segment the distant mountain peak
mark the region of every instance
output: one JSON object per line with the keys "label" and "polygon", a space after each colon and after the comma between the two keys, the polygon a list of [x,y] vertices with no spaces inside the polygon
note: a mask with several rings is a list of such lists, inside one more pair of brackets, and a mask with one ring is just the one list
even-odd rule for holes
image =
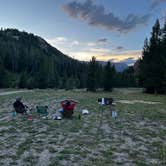
{"label": "distant mountain peak", "polygon": [[[122,72],[129,67],[128,66],[126,63],[120,62],[114,62],[110,61],[112,65],[116,66],[115,67],[115,70],[118,72]],[[99,61],[97,62],[103,66],[104,66],[108,63],[104,61],[103,61]]]}

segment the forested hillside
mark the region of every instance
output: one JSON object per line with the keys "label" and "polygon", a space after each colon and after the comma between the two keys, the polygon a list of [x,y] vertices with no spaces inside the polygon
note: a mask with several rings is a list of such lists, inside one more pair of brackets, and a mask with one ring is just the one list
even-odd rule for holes
{"label": "forested hillside", "polygon": [[[114,66],[109,64],[106,68],[100,64],[96,62],[94,57],[91,62],[81,62],[73,59],[65,55],[55,48],[50,45],[42,38],[26,32],[21,32],[16,29],[1,29],[0,32],[0,88],[16,87],[21,88],[63,88],[67,89],[78,88],[86,88],[89,90],[94,90],[97,88],[102,88],[106,89],[111,90],[113,86],[135,86],[134,73],[132,70],[127,70],[122,73],[118,73],[114,70]],[[107,85],[107,82],[110,82],[110,85]]]}
{"label": "forested hillside", "polygon": [[[86,85],[81,85],[78,80],[85,79],[83,74],[81,72],[85,73],[87,69],[87,65],[85,63],[81,63],[65,55],[55,48],[52,47],[41,38],[32,34],[29,34],[25,32],[20,32],[17,30],[10,29],[0,30],[0,87],[18,87],[22,88],[26,87],[31,88],[44,88],[49,87],[51,88],[56,87],[58,88],[67,86],[63,84],[70,84],[74,83],[80,85],[74,85],[77,86],[83,87]],[[68,82],[66,80],[68,77]]]}

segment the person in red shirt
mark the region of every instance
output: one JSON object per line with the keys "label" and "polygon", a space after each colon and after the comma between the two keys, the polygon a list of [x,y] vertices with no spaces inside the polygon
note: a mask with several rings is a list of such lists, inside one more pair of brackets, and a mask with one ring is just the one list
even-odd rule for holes
{"label": "person in red shirt", "polygon": [[77,102],[73,100],[63,100],[65,101],[61,101],[62,109],[61,108],[60,112],[63,116],[64,117],[71,117],[72,116],[74,112],[73,111],[75,107]]}

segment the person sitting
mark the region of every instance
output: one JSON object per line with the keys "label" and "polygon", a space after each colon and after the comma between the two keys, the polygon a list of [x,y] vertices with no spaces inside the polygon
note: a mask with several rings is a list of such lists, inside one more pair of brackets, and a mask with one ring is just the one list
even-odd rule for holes
{"label": "person sitting", "polygon": [[62,108],[62,110],[61,108],[59,112],[63,115],[63,117],[70,118],[73,114],[74,112],[73,111],[75,107],[77,102],[73,100],[65,100],[61,102]]}
{"label": "person sitting", "polygon": [[27,110],[27,106],[22,103],[21,100],[23,100],[19,97],[17,98],[16,99],[16,100],[13,104],[13,106],[16,112],[19,113],[26,114]]}

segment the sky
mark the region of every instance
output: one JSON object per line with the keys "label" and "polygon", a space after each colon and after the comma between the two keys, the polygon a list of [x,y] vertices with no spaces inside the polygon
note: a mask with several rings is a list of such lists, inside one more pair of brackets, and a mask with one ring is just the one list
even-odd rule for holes
{"label": "sky", "polygon": [[145,38],[149,37],[153,26],[158,17],[162,26],[166,19],[166,0],[0,0],[0,27],[5,28],[16,28],[22,31],[30,32],[42,37],[49,43],[67,55],[73,58],[86,61],[90,60],[92,56],[96,56],[97,60],[106,61],[111,60],[116,62],[119,61],[130,61],[131,63],[140,57]]}

